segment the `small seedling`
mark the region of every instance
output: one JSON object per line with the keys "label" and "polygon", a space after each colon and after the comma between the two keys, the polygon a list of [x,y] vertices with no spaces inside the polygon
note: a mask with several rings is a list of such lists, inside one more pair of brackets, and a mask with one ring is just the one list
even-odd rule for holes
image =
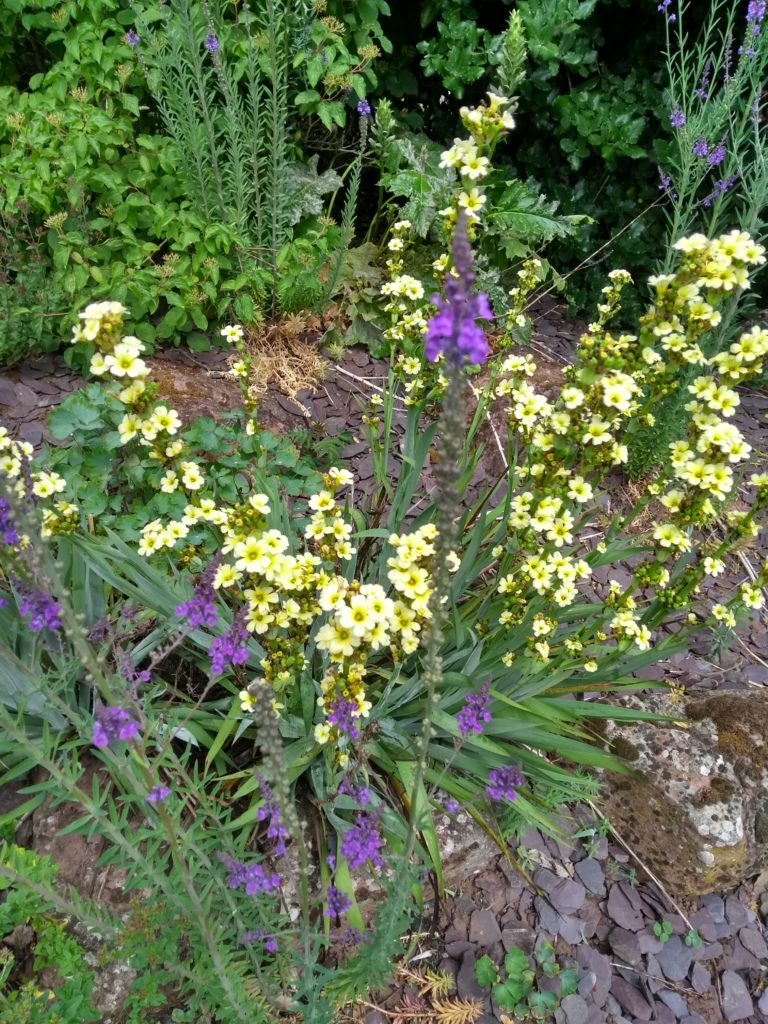
{"label": "small seedling", "polygon": [[672,934],[672,926],[670,922],[666,920],[654,922],[653,929],[654,934],[662,943],[666,943]]}
{"label": "small seedling", "polygon": [[686,934],[684,938],[685,945],[691,948],[699,948],[702,944],[702,939],[697,930],[692,927]]}
{"label": "small seedling", "polygon": [[[514,1014],[514,1020],[528,1020],[543,1021],[552,1015],[563,998],[577,991],[578,973],[575,968],[560,969],[553,946],[547,942],[542,942],[534,953],[533,966],[528,956],[518,948],[511,948],[505,957],[503,974],[489,956],[482,956],[475,965],[475,976],[479,985],[491,989],[494,1002],[498,1008]],[[538,972],[546,978],[559,977],[560,993],[539,989],[536,984]]]}

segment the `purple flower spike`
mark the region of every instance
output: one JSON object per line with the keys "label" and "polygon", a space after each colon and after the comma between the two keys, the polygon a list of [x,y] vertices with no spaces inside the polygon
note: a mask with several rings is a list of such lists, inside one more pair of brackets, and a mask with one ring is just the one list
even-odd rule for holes
{"label": "purple flower spike", "polygon": [[358,707],[355,702],[346,700],[344,696],[340,694],[333,699],[328,708],[327,719],[329,724],[337,727],[339,732],[354,740],[360,738],[360,733],[357,727],[356,722],[358,715]]}
{"label": "purple flower spike", "polygon": [[228,887],[232,889],[244,888],[245,894],[252,895],[263,892],[271,892],[279,889],[281,882],[279,874],[267,872],[262,864],[257,863],[249,865],[236,860],[225,854],[219,854],[219,860],[223,863],[229,874],[227,881]]}
{"label": "purple flower spike", "polygon": [[255,942],[259,941],[263,943],[264,948],[267,952],[274,953],[278,951],[278,943],[273,935],[260,928],[256,928],[243,934],[240,940],[242,945],[249,945]]}
{"label": "purple flower spike", "polygon": [[211,661],[211,672],[214,676],[223,674],[229,666],[242,665],[248,660],[248,651],[247,647],[248,633],[243,624],[246,610],[244,607],[236,616],[229,631],[221,637],[214,638],[209,649],[209,654]]}
{"label": "purple flower spike", "polygon": [[425,357],[433,363],[442,352],[448,361],[459,367],[465,363],[480,364],[487,359],[489,348],[483,329],[475,323],[477,319],[493,320],[493,316],[486,295],[482,293],[471,293],[474,279],[472,250],[468,239],[466,216],[461,213],[457,223],[453,241],[453,268],[457,276],[448,273],[445,283],[446,300],[437,295],[432,296],[431,301],[439,310],[429,321],[425,338]]}
{"label": "purple flower spike", "polygon": [[485,683],[477,693],[469,694],[466,699],[465,704],[456,716],[458,730],[463,737],[471,733],[481,734],[485,724],[491,721],[492,717],[488,709],[490,698],[489,694],[490,684]]}
{"label": "purple flower spike", "polygon": [[353,901],[343,892],[331,884],[327,889],[326,900],[327,905],[323,915],[330,918],[335,918],[339,917],[351,907]]}
{"label": "purple flower spike", "polygon": [[442,805],[445,812],[452,816],[458,814],[460,810],[460,803],[454,799],[449,797],[444,800]]}
{"label": "purple flower spike", "polygon": [[362,116],[369,116],[372,112],[370,104],[367,99],[363,98],[357,103],[356,108],[358,114]]}
{"label": "purple flower spike", "polygon": [[161,784],[153,787],[152,788],[146,798],[146,802],[154,805],[162,802],[170,795],[171,791],[167,785]]}
{"label": "purple flower spike", "polygon": [[60,629],[62,624],[59,617],[62,610],[61,605],[50,595],[43,592],[29,591],[22,593],[18,605],[19,612],[23,617],[28,618],[28,625],[32,632],[38,633],[45,629],[52,631]]}
{"label": "purple flower spike", "polygon": [[217,52],[219,48],[219,41],[215,34],[210,33],[206,36],[204,44],[206,49],[212,54]]}
{"label": "purple flower spike", "polygon": [[697,139],[692,148],[692,152],[699,157],[706,157],[709,151],[709,148],[705,138],[702,136]]}
{"label": "purple flower spike", "polygon": [[136,29],[130,28],[124,37],[125,43],[131,47],[136,47],[140,41],[140,37],[135,30]]}
{"label": "purple flower spike", "polygon": [[516,787],[523,785],[524,779],[518,766],[505,766],[498,769],[493,769],[489,774],[489,780],[486,789],[486,794],[493,800],[511,802],[515,800],[517,796]]}
{"label": "purple flower spike", "polygon": [[4,498],[0,498],[0,542],[7,545],[16,545],[20,543],[20,538],[13,522],[9,504]]}
{"label": "purple flower spike", "polygon": [[188,624],[192,628],[197,628],[204,625],[211,626],[216,625],[218,618],[215,603],[215,591],[212,584],[213,578],[220,560],[214,559],[202,573],[198,584],[191,599],[178,605],[175,610],[176,615],[186,619]]}
{"label": "purple flower spike", "polygon": [[351,868],[363,867],[369,861],[372,866],[380,869],[384,867],[384,862],[381,855],[382,839],[377,831],[378,815],[362,813],[355,818],[355,825],[344,833],[341,844],[341,851]]}
{"label": "purple flower spike", "polygon": [[115,741],[126,741],[135,737],[140,731],[140,724],[127,709],[117,706],[109,706],[97,705],[92,736],[92,742],[96,747],[105,748]]}
{"label": "purple flower spike", "polygon": [[262,797],[265,802],[259,809],[257,813],[257,820],[267,822],[267,837],[277,841],[274,852],[276,856],[283,856],[286,851],[286,839],[288,835],[288,830],[282,820],[280,808],[273,796],[272,789],[264,778],[260,777],[259,782]]}
{"label": "purple flower spike", "polygon": [[717,166],[724,161],[726,154],[726,148],[724,140],[720,140],[708,155],[707,161],[710,166]]}
{"label": "purple flower spike", "polygon": [[686,118],[684,113],[681,109],[677,108],[670,114],[669,120],[672,127],[677,128],[683,127],[686,123]]}

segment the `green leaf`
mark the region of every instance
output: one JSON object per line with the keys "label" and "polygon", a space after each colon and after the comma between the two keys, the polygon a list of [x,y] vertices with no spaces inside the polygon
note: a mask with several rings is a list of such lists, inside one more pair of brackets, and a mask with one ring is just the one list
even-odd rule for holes
{"label": "green leaf", "polygon": [[519,948],[514,947],[507,952],[505,957],[504,964],[508,975],[512,978],[518,978],[528,969],[529,963],[527,955]]}
{"label": "green leaf", "polygon": [[485,988],[489,989],[498,981],[498,969],[495,963],[488,955],[483,955],[475,964],[475,978],[478,984]]}
{"label": "green leaf", "polygon": [[578,988],[579,978],[578,970],[575,968],[565,968],[560,975],[560,994],[561,998],[576,992]]}

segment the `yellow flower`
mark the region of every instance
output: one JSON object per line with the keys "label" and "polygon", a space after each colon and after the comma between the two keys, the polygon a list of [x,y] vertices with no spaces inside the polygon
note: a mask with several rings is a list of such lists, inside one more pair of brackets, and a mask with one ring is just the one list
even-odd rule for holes
{"label": "yellow flower", "polygon": [[45,498],[64,490],[66,486],[65,480],[58,474],[54,472],[41,472],[35,476],[32,490],[36,496]]}
{"label": "yellow flower", "polygon": [[159,431],[164,431],[171,435],[176,434],[181,424],[181,420],[178,414],[175,410],[170,410],[165,406],[162,405],[155,408],[152,414],[151,419],[152,423],[156,426]]}
{"label": "yellow flower", "polygon": [[179,483],[178,477],[174,470],[168,470],[161,479],[160,484],[160,490],[164,493],[173,493],[178,489]]}
{"label": "yellow flower", "polygon": [[198,490],[204,485],[204,478],[200,471],[199,467],[194,462],[184,462],[182,465],[182,483],[185,489],[193,491]]}

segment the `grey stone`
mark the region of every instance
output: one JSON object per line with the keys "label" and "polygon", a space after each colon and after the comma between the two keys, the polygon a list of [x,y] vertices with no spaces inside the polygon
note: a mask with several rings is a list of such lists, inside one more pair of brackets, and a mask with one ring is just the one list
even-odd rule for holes
{"label": "grey stone", "polygon": [[470,998],[485,1000],[488,994],[477,982],[475,976],[475,953],[467,950],[462,957],[461,964],[456,980],[457,990],[460,997],[466,999]]}
{"label": "grey stone", "polygon": [[695,963],[691,974],[691,982],[692,986],[697,993],[702,994],[709,992],[712,988],[712,981],[710,972],[703,964]]}
{"label": "grey stone", "polygon": [[671,981],[682,981],[687,975],[692,962],[692,951],[681,939],[678,935],[672,935],[663,945],[662,949],[655,955],[660,966],[666,978]]}
{"label": "grey stone", "polygon": [[698,947],[692,950],[692,959],[696,962],[711,960],[723,955],[723,945],[719,942],[713,943],[705,943]]}
{"label": "grey stone", "polygon": [[768,1017],[768,987],[762,994],[759,1000],[757,1005],[759,1010],[764,1016]]}
{"label": "grey stone", "polygon": [[550,900],[557,911],[564,915],[569,915],[579,910],[585,902],[586,892],[584,885],[572,879],[562,879],[549,893]]}
{"label": "grey stone", "polygon": [[547,900],[537,896],[534,901],[535,908],[538,915],[540,927],[550,934],[554,936],[559,934],[561,925],[562,917],[550,905]]}
{"label": "grey stone", "polygon": [[693,914],[690,919],[691,923],[704,941],[715,941],[718,937],[715,922],[713,916],[706,907],[702,907]]}
{"label": "grey stone", "polygon": [[728,1022],[743,1020],[751,1016],[753,1012],[753,1002],[743,978],[733,970],[725,970],[721,976],[722,998],[722,1006],[725,1017]]}
{"label": "grey stone", "polygon": [[654,1004],[654,1008],[653,1021],[657,1024],[676,1024],[678,1018],[667,1005],[657,1000]]}
{"label": "grey stone", "polygon": [[577,945],[584,940],[584,926],[582,921],[578,917],[560,915],[559,934],[563,940],[571,945]]}
{"label": "grey stone", "polygon": [[656,954],[663,948],[663,942],[651,932],[645,930],[637,934],[638,938],[640,951],[644,954]]}
{"label": "grey stone", "polygon": [[611,993],[625,1012],[642,1021],[650,1021],[652,1013],[652,1007],[638,988],[618,976],[614,976],[611,985]]}
{"label": "grey stone", "polygon": [[609,932],[608,939],[609,944],[615,955],[631,966],[639,967],[642,962],[642,954],[638,934],[616,926]]}
{"label": "grey stone", "polygon": [[535,935],[529,928],[523,927],[512,927],[502,929],[502,942],[506,951],[517,948],[530,955],[533,951]]}
{"label": "grey stone", "polygon": [[476,946],[466,940],[457,940],[455,941],[445,943],[445,950],[449,957],[460,957],[469,950],[474,950]]}
{"label": "grey stone", "polygon": [[592,996],[595,1006],[602,1007],[606,1003],[612,980],[612,970],[609,957],[599,952],[590,946],[583,945],[576,949],[575,958],[578,965],[592,974],[595,980]]}
{"label": "grey stone", "polygon": [[599,861],[592,857],[579,861],[575,866],[575,871],[589,892],[599,897],[604,897],[606,892],[605,885],[605,875],[604,870]]}
{"label": "grey stone", "polygon": [[675,1017],[681,1018],[689,1013],[688,1005],[679,993],[666,989],[661,989],[658,993],[658,997],[673,1013]]}
{"label": "grey stone", "polygon": [[631,904],[628,898],[622,891],[619,885],[613,885],[610,890],[607,903],[607,913],[619,927],[635,932],[640,931],[644,924],[644,920],[642,916]]}
{"label": "grey stone", "polygon": [[760,960],[744,946],[738,937],[732,941],[730,953],[726,956],[722,966],[734,971],[754,969],[756,970],[760,968],[761,964]]}
{"label": "grey stone", "polygon": [[469,931],[469,941],[484,947],[490,947],[493,943],[502,941],[502,934],[495,916],[490,910],[477,910],[471,915]]}
{"label": "grey stone", "polygon": [[712,894],[706,894],[701,897],[701,903],[709,912],[715,924],[722,924],[725,920],[725,904],[722,897]]}
{"label": "grey stone", "polygon": [[739,933],[738,939],[747,950],[759,960],[764,960],[768,959],[768,947],[758,927],[754,925],[742,928]]}
{"label": "grey stone", "polygon": [[666,987],[663,979],[664,977],[657,959],[652,955],[648,955],[646,963],[647,971],[647,975],[645,979],[647,986],[654,995],[661,989]]}
{"label": "grey stone", "polygon": [[369,1010],[364,1017],[364,1024],[388,1024],[387,1019],[379,1010]]}
{"label": "grey stone", "polygon": [[725,904],[725,910],[726,916],[733,930],[736,931],[750,923],[747,908],[734,896],[729,895],[726,899]]}
{"label": "grey stone", "polygon": [[589,1014],[587,1004],[581,996],[574,993],[565,997],[560,1004],[560,1008],[567,1024],[587,1024]]}

